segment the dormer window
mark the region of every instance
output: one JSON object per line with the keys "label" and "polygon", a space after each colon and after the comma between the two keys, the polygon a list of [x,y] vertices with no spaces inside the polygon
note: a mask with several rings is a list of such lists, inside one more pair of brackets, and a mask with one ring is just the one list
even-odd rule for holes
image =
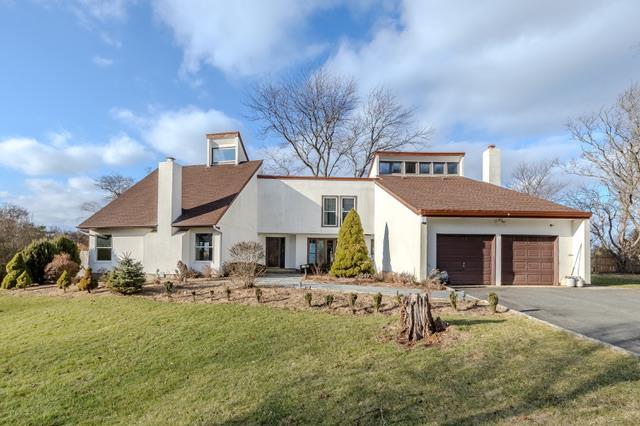
{"label": "dormer window", "polygon": [[379,174],[383,175],[386,174],[398,174],[402,173],[402,162],[399,161],[395,162],[385,161],[381,161],[379,167]]}
{"label": "dormer window", "polygon": [[416,172],[416,162],[405,162],[405,174],[415,174]]}
{"label": "dormer window", "polygon": [[448,162],[447,165],[447,174],[452,175],[457,175],[458,173],[458,163],[456,162]]}
{"label": "dormer window", "polygon": [[235,162],[236,158],[236,147],[213,147],[212,150],[212,164],[229,163]]}
{"label": "dormer window", "polygon": [[433,165],[433,174],[437,175],[441,175],[444,174],[445,170],[445,163],[443,162],[434,162]]}
{"label": "dormer window", "polygon": [[422,174],[430,174],[431,172],[431,163],[427,162],[421,162],[419,165],[419,173]]}

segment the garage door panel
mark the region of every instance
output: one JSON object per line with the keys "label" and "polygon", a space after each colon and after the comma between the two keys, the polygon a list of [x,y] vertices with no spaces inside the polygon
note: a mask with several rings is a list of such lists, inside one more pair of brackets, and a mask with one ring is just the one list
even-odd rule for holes
{"label": "garage door panel", "polygon": [[459,235],[437,234],[437,267],[448,272],[451,284],[455,285],[462,284],[471,285],[475,284],[482,285],[489,285],[493,283],[493,265],[494,243],[495,237],[491,235]]}
{"label": "garage door panel", "polygon": [[556,246],[556,236],[528,236],[502,235],[502,284],[509,285],[546,285],[555,284]]}

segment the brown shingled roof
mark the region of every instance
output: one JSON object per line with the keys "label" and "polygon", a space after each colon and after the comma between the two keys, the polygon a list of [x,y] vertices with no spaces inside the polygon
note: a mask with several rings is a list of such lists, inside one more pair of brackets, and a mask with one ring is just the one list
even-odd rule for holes
{"label": "brown shingled roof", "polygon": [[[182,227],[215,225],[224,214],[235,198],[259,169],[263,161],[250,161],[237,165],[220,165],[209,167],[204,165],[184,166],[182,170],[182,214],[172,225]],[[84,229],[97,228],[142,227],[157,227],[157,169],[77,227]]]}
{"label": "brown shingled roof", "polygon": [[154,171],[135,184],[117,198],[98,211],[77,227],[82,229],[118,227],[155,227],[157,223],[157,170]]}
{"label": "brown shingled roof", "polygon": [[237,165],[218,165],[210,167],[204,166],[188,166],[183,168],[182,214],[172,225],[181,227],[202,226],[208,226],[217,224],[232,202],[260,167],[263,161],[250,161]]}
{"label": "brown shingled roof", "polygon": [[508,217],[531,218],[589,218],[591,214],[491,184],[459,176],[433,177],[432,176],[418,177],[385,176],[377,179],[376,183],[416,213],[425,216],[454,217]]}

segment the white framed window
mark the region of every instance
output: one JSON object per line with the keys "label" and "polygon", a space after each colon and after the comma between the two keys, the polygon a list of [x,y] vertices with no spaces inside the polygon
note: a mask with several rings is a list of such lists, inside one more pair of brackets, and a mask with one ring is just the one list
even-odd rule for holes
{"label": "white framed window", "polygon": [[445,168],[445,163],[443,162],[434,162],[433,165],[433,174],[439,175],[444,174]]}
{"label": "white framed window", "polygon": [[322,227],[338,227],[338,196],[322,196]]}
{"label": "white framed window", "polygon": [[212,164],[232,162],[235,162],[236,158],[236,147],[213,147],[212,150]]}
{"label": "white framed window", "polygon": [[201,234],[195,234],[195,245],[196,255],[195,257],[196,261],[212,261],[212,234]]}
{"label": "white framed window", "polygon": [[416,167],[417,163],[415,162],[405,162],[405,174],[415,174],[416,172]]}
{"label": "white framed window", "polygon": [[341,199],[341,221],[342,223],[345,219],[346,215],[352,210],[350,209],[356,209],[356,197],[354,196],[342,196]]}
{"label": "white framed window", "polygon": [[458,173],[458,162],[447,162],[447,174],[452,175],[457,175]]}
{"label": "white framed window", "polygon": [[419,165],[419,173],[422,174],[430,174],[431,172],[431,163],[429,162],[420,162]]}
{"label": "white framed window", "polygon": [[112,261],[112,235],[96,235],[96,261]]}
{"label": "white framed window", "polygon": [[379,174],[383,175],[388,174],[398,174],[402,173],[402,162],[396,161],[380,161],[379,166]]}

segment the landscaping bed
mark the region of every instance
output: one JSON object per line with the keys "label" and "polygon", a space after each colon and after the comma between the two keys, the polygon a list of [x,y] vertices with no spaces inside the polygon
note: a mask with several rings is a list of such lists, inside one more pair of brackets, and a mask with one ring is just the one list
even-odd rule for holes
{"label": "landscaping bed", "polygon": [[[185,283],[174,284],[173,292],[169,297],[162,284],[150,282],[145,284],[140,292],[130,296],[113,296],[120,297],[134,297],[169,303],[239,304],[248,305],[259,305],[296,310],[318,310],[340,314],[361,315],[377,313],[383,315],[391,315],[398,314],[400,309],[398,297],[383,296],[379,310],[376,310],[372,295],[358,294],[354,307],[350,307],[350,294],[346,293],[292,288],[261,287],[262,297],[260,303],[256,299],[256,289],[243,287],[228,279],[193,279]],[[22,290],[12,290],[11,294],[19,296],[37,295],[76,298],[99,297],[112,294],[101,282],[99,287],[90,293],[79,291],[73,286],[65,292],[54,285],[46,285],[32,286]],[[462,311],[474,309],[479,314],[489,313],[487,308],[474,302],[461,302],[458,307]],[[434,313],[438,315],[451,309],[448,303],[433,301]],[[327,306],[325,296],[330,295],[334,298],[331,306]],[[304,299],[307,292],[312,295],[311,305]],[[227,300],[226,288],[232,290]]]}
{"label": "landscaping bed", "polygon": [[398,315],[336,315],[320,308],[274,309],[268,303],[249,307],[238,303],[154,303],[151,288],[145,287],[142,297],[115,296],[100,290],[90,294],[70,290],[58,297],[33,296],[44,288],[0,292],[1,339],[0,424],[412,424],[419,423],[452,424],[515,423],[544,424],[637,424],[640,420],[640,361],[516,316],[487,314],[481,309],[461,313],[443,308],[441,312],[452,330],[443,344],[408,349],[392,340],[398,321]]}

